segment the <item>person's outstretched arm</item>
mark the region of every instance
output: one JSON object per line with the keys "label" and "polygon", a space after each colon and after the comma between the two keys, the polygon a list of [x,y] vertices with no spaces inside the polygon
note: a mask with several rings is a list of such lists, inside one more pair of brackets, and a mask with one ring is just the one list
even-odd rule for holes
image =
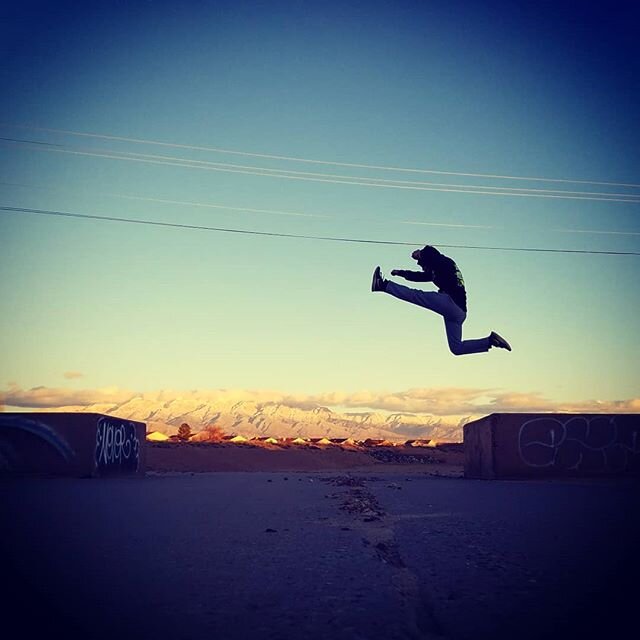
{"label": "person's outstretched arm", "polygon": [[432,273],[428,272],[420,271],[403,270],[395,269],[391,271],[391,275],[401,277],[407,280],[417,282],[432,282]]}

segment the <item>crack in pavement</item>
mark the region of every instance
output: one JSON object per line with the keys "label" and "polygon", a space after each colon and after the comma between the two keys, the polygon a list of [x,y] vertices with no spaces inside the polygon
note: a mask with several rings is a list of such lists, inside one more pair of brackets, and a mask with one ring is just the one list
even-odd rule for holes
{"label": "crack in pavement", "polygon": [[[401,550],[396,540],[393,523],[401,519],[387,514],[377,500],[374,494],[366,488],[366,482],[378,481],[382,478],[365,478],[346,475],[321,478],[323,482],[345,489],[324,497],[342,500],[339,510],[348,514],[350,527],[344,527],[344,519],[339,518],[331,523],[344,529],[353,529],[362,536],[362,542],[376,558],[390,567],[392,584],[399,597],[403,620],[406,626],[409,637],[415,640],[432,640],[444,638],[443,630],[435,615],[433,606],[428,601],[417,577],[404,561]],[[448,516],[452,514],[416,514],[417,517]]]}

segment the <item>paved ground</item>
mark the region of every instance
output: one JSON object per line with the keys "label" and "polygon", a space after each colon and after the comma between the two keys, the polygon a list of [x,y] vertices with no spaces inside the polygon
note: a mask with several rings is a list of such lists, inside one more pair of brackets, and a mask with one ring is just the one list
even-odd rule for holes
{"label": "paved ground", "polygon": [[0,516],[2,523],[3,583],[10,593],[3,597],[5,630],[16,624],[22,638],[41,637],[42,629],[72,638],[213,639],[339,639],[384,640],[443,637],[453,639],[614,637],[635,612],[637,597],[638,543],[640,539],[639,484],[630,481],[492,482],[410,475],[333,472],[328,474],[223,473],[100,480],[52,479],[17,479],[0,481]]}

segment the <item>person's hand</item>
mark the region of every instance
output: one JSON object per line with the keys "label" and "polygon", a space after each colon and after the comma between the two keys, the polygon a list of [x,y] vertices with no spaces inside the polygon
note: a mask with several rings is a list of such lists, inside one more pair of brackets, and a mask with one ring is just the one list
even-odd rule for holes
{"label": "person's hand", "polygon": [[399,274],[398,275],[398,270],[394,270],[396,269],[392,270],[391,269],[390,275],[393,276],[398,276]]}

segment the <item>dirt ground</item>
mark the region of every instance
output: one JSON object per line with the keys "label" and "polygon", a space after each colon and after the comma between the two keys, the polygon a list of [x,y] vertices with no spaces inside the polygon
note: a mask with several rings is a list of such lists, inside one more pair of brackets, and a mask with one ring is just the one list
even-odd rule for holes
{"label": "dirt ground", "polygon": [[461,477],[463,473],[464,455],[461,443],[432,448],[387,447],[369,448],[348,448],[335,446],[317,447],[292,445],[287,447],[234,444],[191,443],[147,443],[146,445],[146,469],[148,473],[192,472],[196,473],[238,471],[279,471],[302,472],[329,470],[374,470],[378,472],[395,472],[456,477]]}

